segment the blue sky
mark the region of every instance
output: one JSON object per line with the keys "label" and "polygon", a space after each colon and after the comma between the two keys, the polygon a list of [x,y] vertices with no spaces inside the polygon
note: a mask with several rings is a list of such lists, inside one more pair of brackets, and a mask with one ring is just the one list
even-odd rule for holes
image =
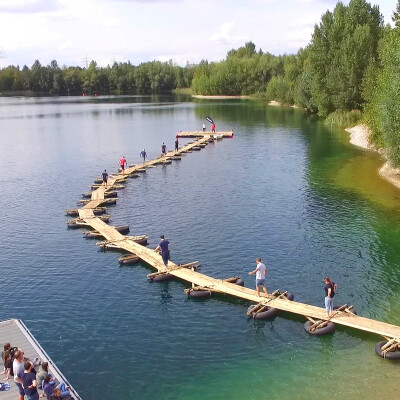
{"label": "blue sky", "polygon": [[[328,10],[332,10],[337,2],[332,0],[0,0],[0,49],[4,57],[0,59],[0,68],[9,65],[31,66],[36,59],[46,66],[55,58],[60,65],[76,65],[85,66],[86,60],[94,60],[103,66],[112,63],[130,61],[135,65],[145,61],[158,60],[165,61],[171,59],[177,64],[196,63],[203,59],[214,61],[222,60],[230,49],[239,47],[247,41],[253,41],[257,47],[274,54],[293,53],[309,43],[314,25],[320,22],[321,15]],[[388,24],[398,0],[380,0],[371,4],[377,4]]]}

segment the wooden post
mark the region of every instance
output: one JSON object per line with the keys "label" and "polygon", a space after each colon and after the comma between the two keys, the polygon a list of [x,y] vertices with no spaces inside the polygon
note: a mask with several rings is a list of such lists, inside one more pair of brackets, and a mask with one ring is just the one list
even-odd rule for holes
{"label": "wooden post", "polygon": [[318,328],[321,328],[325,326],[329,323],[332,318],[340,312],[347,308],[347,304],[346,304],[336,309],[338,310],[325,320],[321,320],[317,321],[312,325],[311,325],[309,329],[312,333],[313,332]]}

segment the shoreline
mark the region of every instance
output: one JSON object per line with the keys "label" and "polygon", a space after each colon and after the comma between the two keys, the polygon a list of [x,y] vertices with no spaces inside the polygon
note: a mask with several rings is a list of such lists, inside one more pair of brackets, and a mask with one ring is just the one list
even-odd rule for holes
{"label": "shoreline", "polygon": [[350,135],[350,143],[354,145],[362,148],[368,150],[374,151],[380,153],[383,158],[384,163],[378,171],[378,174],[384,179],[399,189],[400,189],[400,168],[395,168],[388,162],[386,154],[384,150],[378,149],[375,145],[370,143],[369,139],[371,132],[368,127],[364,124],[360,124],[350,128],[345,129]]}
{"label": "shoreline", "polygon": [[242,99],[248,99],[251,97],[248,95],[192,95],[192,97],[200,99],[237,99],[235,98]]}

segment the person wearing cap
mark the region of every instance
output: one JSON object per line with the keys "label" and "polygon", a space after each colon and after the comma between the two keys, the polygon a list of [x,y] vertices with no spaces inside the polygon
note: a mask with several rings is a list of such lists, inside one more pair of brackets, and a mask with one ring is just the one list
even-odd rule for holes
{"label": "person wearing cap", "polygon": [[337,290],[337,286],[329,277],[325,277],[324,279],[325,287],[324,286],[325,294],[325,305],[327,317],[332,316],[333,314],[333,299],[335,295],[335,291]]}
{"label": "person wearing cap", "polygon": [[161,252],[161,257],[162,255],[163,262],[166,268],[168,268],[168,262],[170,255],[169,245],[169,241],[165,239],[164,235],[162,235],[160,236],[161,242],[160,240],[159,244],[155,250],[155,251],[159,253]]}
{"label": "person wearing cap", "polygon": [[259,298],[260,296],[260,287],[262,287],[265,294],[268,295],[268,291],[266,287],[265,286],[265,277],[267,274],[267,269],[265,265],[261,262],[261,258],[258,257],[256,260],[256,269],[248,273],[251,275],[256,274],[256,294]]}

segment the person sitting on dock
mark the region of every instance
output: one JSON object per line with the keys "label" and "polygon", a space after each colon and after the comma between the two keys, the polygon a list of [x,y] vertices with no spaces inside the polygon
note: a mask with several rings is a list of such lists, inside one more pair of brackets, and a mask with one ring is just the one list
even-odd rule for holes
{"label": "person sitting on dock", "polygon": [[145,160],[147,156],[147,154],[145,150],[146,149],[143,149],[140,154],[140,158],[143,158],[143,163],[145,163]]}
{"label": "person sitting on dock", "polygon": [[179,147],[179,142],[178,138],[176,138],[175,143],[175,151],[178,151]]}
{"label": "person sitting on dock", "polygon": [[107,171],[105,169],[104,172],[102,174],[103,184],[104,182],[105,187],[107,187],[108,175]]}
{"label": "person sitting on dock", "polygon": [[337,290],[337,286],[329,277],[325,277],[324,279],[325,287],[324,286],[325,294],[325,305],[327,317],[332,316],[333,314],[333,298],[335,295],[335,291]]}
{"label": "person sitting on dock", "polygon": [[56,388],[54,388],[53,394],[47,399],[50,400],[59,400],[64,398],[70,395],[68,388],[66,388],[64,383],[60,383]]}
{"label": "person sitting on dock", "polygon": [[168,245],[169,247],[169,241],[165,239],[164,235],[162,235],[160,236],[161,242],[160,240],[159,244],[155,250],[155,251],[159,253],[161,252],[161,257],[162,255],[163,262],[166,268],[168,268],[168,261],[170,257],[170,251]]}
{"label": "person sitting on dock", "polygon": [[41,367],[41,369],[37,372],[36,377],[37,382],[38,384],[38,388],[41,389],[42,389],[42,384],[47,375],[49,375],[48,368],[48,362],[42,362]]}
{"label": "person sitting on dock", "polygon": [[[55,387],[55,382],[52,378],[51,375],[47,375],[44,380],[43,382],[43,386],[44,394],[47,398],[47,400],[49,400],[53,398],[60,399],[58,398],[63,398],[70,395],[70,392],[68,387],[66,387],[65,383],[61,383]],[[56,394],[56,390],[59,397],[52,397]]]}
{"label": "person sitting on dock", "polygon": [[165,157],[167,148],[164,142],[163,143],[161,147],[162,155],[163,157],[164,155]]}
{"label": "person sitting on dock", "polygon": [[124,174],[124,170],[127,163],[126,158],[125,160],[125,156],[124,156],[120,159],[119,164],[122,171],[122,174]]}
{"label": "person sitting on dock", "polygon": [[265,265],[261,262],[261,258],[258,257],[256,260],[256,265],[257,263],[256,269],[248,273],[251,275],[256,274],[256,293],[259,298],[260,296],[260,287],[262,287],[264,292],[264,293],[268,295],[268,291],[266,287],[265,286],[265,277],[267,274],[267,270]]}

